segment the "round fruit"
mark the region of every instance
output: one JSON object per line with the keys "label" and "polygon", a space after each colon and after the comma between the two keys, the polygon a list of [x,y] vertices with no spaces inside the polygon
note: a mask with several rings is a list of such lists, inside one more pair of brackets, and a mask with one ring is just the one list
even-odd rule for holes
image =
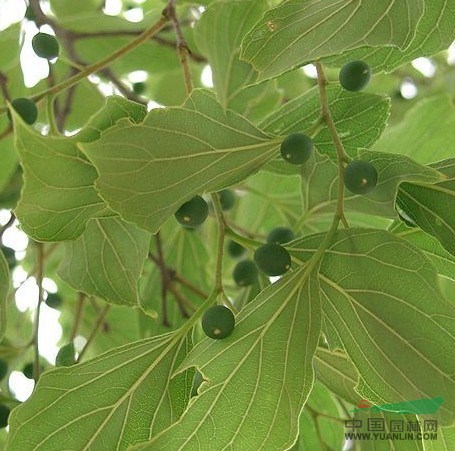
{"label": "round fruit", "polygon": [[62,305],[63,300],[60,294],[58,293],[48,293],[45,302],[47,306],[52,308],[57,309]]}
{"label": "round fruit", "polygon": [[233,258],[237,258],[241,256],[245,253],[246,249],[241,245],[231,240],[228,243],[227,248],[228,254]]}
{"label": "round fruit", "polygon": [[6,375],[8,371],[8,363],[5,359],[1,358],[0,359],[0,380],[3,380]]}
{"label": "round fruit", "polygon": [[199,226],[204,222],[208,215],[208,207],[206,201],[202,197],[197,195],[187,202],[180,207],[175,214],[175,216],[178,222],[187,227],[193,228]]}
{"label": "round fruit", "polygon": [[267,239],[267,243],[271,243],[282,244],[292,241],[295,237],[295,236],[292,230],[286,227],[279,227],[275,228],[268,234]]}
{"label": "round fruit", "polygon": [[13,249],[4,245],[0,246],[1,253],[2,251],[4,255],[8,265],[10,269],[14,268],[15,267],[17,263],[14,249]]}
{"label": "round fruit", "polygon": [[219,192],[219,197],[221,205],[223,211],[229,210],[233,207],[235,203],[236,197],[235,193],[231,190],[226,189]]}
{"label": "round fruit", "polygon": [[215,305],[206,310],[201,321],[203,330],[208,337],[215,339],[221,339],[225,338],[231,334],[235,325],[235,317],[231,310],[223,305]]}
{"label": "round fruit", "polygon": [[302,133],[294,133],[289,135],[285,138],[281,144],[280,152],[283,159],[289,163],[293,164],[298,165],[305,163],[310,157],[312,153],[313,149],[313,143],[312,139],[308,136]]}
{"label": "round fruit", "polygon": [[238,286],[247,286],[251,285],[256,281],[258,272],[256,266],[254,262],[250,260],[243,260],[236,265],[233,271],[233,278],[235,282]]}
{"label": "round fruit", "polygon": [[25,377],[29,379],[33,379],[34,373],[34,364],[33,362],[29,362],[31,363],[27,363],[23,368],[22,371]]}
{"label": "round fruit", "polygon": [[32,46],[34,51],[38,56],[49,60],[53,59],[57,57],[59,53],[59,44],[56,38],[52,35],[40,32],[32,38]]}
{"label": "round fruit", "polygon": [[260,270],[269,276],[278,276],[283,274],[291,267],[291,259],[287,250],[279,244],[273,243],[268,243],[255,250],[254,257],[255,261]]}
{"label": "round fruit", "polygon": [[144,93],[146,88],[146,83],[144,82],[135,82],[137,83],[133,83],[132,87],[133,91],[136,95],[140,95]]}
{"label": "round fruit", "polygon": [[73,342],[71,342],[61,347],[57,354],[55,364],[55,366],[70,366],[76,363],[75,355],[75,351]]}
{"label": "round fruit", "polygon": [[10,410],[6,405],[2,404],[0,404],[0,428],[5,428],[8,424],[8,419],[10,414]]}
{"label": "round fruit", "polygon": [[364,160],[352,160],[346,167],[344,171],[344,184],[353,194],[367,194],[373,190],[377,183],[378,176],[377,171],[372,164]]}
{"label": "round fruit", "polygon": [[38,115],[38,111],[36,106],[34,102],[27,98],[16,98],[10,103],[14,109],[18,114],[27,124],[32,125],[36,120]]}
{"label": "round fruit", "polygon": [[371,77],[371,70],[369,66],[362,61],[353,61],[344,65],[340,71],[339,76],[339,80],[342,87],[347,90],[353,92],[362,90],[368,83]]}

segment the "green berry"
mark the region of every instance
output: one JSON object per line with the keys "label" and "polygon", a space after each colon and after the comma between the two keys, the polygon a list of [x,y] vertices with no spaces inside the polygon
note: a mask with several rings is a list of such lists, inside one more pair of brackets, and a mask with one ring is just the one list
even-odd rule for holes
{"label": "green berry", "polygon": [[221,339],[225,338],[231,334],[235,325],[235,319],[234,315],[230,309],[222,305],[215,305],[206,310],[201,321],[203,330],[208,337],[215,339]]}
{"label": "green berry", "polygon": [[1,253],[2,251],[4,255],[8,265],[10,269],[12,269],[16,266],[17,262],[14,249],[11,248],[6,246],[1,245],[0,247]]}
{"label": "green berry", "polygon": [[18,114],[27,124],[32,125],[36,120],[38,115],[38,111],[36,106],[34,102],[27,98],[16,98],[10,103],[14,109]]}
{"label": "green berry", "polygon": [[133,91],[136,95],[140,95],[144,93],[146,89],[146,83],[144,82],[135,82],[137,83],[133,83],[132,87]]}
{"label": "green berry", "polygon": [[352,160],[346,167],[344,171],[344,183],[347,189],[348,189],[355,194],[367,194],[373,190],[377,183],[378,176],[377,171],[372,164],[364,160]]}
{"label": "green berry", "polygon": [[1,358],[0,359],[0,381],[3,380],[8,372],[8,363],[5,359]]}
{"label": "green berry", "polygon": [[347,90],[353,92],[362,90],[368,83],[371,77],[371,70],[369,66],[362,61],[353,61],[344,65],[340,71],[339,76],[339,80],[342,87]]}
{"label": "green berry", "polygon": [[313,148],[313,143],[312,139],[308,136],[302,133],[294,133],[289,135],[285,138],[281,144],[280,152],[283,159],[289,163],[297,165],[303,164],[309,159],[312,154]]}
{"label": "green berry", "polygon": [[231,190],[226,189],[219,192],[219,197],[221,206],[223,211],[229,210],[232,209],[235,204],[236,197],[235,193]]}
{"label": "green berry", "polygon": [[187,202],[180,207],[175,214],[175,216],[178,222],[187,227],[193,228],[199,226],[204,222],[208,215],[208,207],[206,201],[202,197],[197,195]]}
{"label": "green berry", "polygon": [[276,228],[275,228],[268,234],[267,239],[267,243],[285,244],[291,241],[295,238],[295,236],[292,230],[286,227],[278,227]]}
{"label": "green berry", "polygon": [[273,243],[268,243],[255,250],[254,257],[254,261],[260,270],[269,276],[278,276],[284,274],[291,266],[291,260],[290,255],[286,249],[279,244]]}
{"label": "green berry", "polygon": [[245,253],[246,249],[241,245],[231,240],[228,243],[227,248],[228,254],[233,258],[237,258],[241,256]]}
{"label": "green berry", "polygon": [[37,56],[50,60],[56,58],[59,53],[59,44],[55,36],[40,32],[32,38],[32,45],[33,49]]}
{"label": "green berry", "polygon": [[258,272],[256,266],[254,262],[250,260],[245,260],[238,262],[233,271],[233,278],[235,282],[238,286],[247,286],[251,285],[256,281]]}
{"label": "green berry", "polygon": [[48,293],[45,302],[47,306],[55,309],[59,309],[63,301],[62,296],[58,293]]}
{"label": "green berry", "polygon": [[34,363],[32,362],[25,364],[22,370],[23,373],[25,377],[29,379],[33,379],[34,373]]}
{"label": "green berry", "polygon": [[55,366],[70,366],[76,363],[75,352],[75,350],[73,342],[71,342],[61,347],[57,354],[55,364]]}
{"label": "green berry", "polygon": [[10,414],[10,410],[6,405],[2,404],[0,404],[0,428],[5,428],[8,424],[8,419]]}

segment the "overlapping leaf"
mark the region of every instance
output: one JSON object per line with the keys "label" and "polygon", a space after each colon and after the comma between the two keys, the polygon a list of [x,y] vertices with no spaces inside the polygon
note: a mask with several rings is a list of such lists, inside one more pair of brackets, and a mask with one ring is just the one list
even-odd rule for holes
{"label": "overlapping leaf", "polygon": [[170,334],[132,343],[113,350],[85,363],[44,373],[31,397],[11,414],[9,422],[10,428],[7,449],[13,451],[21,451],[28,449],[47,451],[59,451],[63,449],[124,450],[138,441],[148,439],[177,420],[185,408],[189,395],[189,382],[184,372],[171,380],[173,371],[188,351],[188,342]]}
{"label": "overlapping leaf", "polygon": [[93,219],[89,221],[85,230],[75,241],[65,243],[65,257],[61,264],[59,271],[60,276],[74,288],[89,295],[95,295],[117,304],[138,306],[138,282],[148,250],[150,234],[116,217]]}
{"label": "overlapping leaf", "polygon": [[58,241],[75,239],[83,232],[87,220],[99,214],[106,206],[95,190],[94,183],[97,174],[95,169],[77,148],[75,143],[68,139],[59,137],[42,136],[24,123],[16,114],[12,113],[14,117],[14,122],[16,149],[19,153],[24,173],[24,187],[21,195],[21,199],[15,211],[23,229],[30,237],[40,241]]}
{"label": "overlapping leaf", "polygon": [[[378,171],[378,183],[374,190],[366,196],[353,194],[345,190],[345,204],[347,208],[360,212],[388,217],[396,217],[395,200],[399,184],[405,181],[413,181],[427,183],[435,183],[442,179],[443,175],[431,168],[420,165],[409,158],[404,156],[380,152],[375,152],[367,150],[358,150],[358,157],[372,163]],[[302,181],[302,193],[305,207],[308,216],[324,213],[332,212],[337,199],[338,187],[338,172],[337,165],[328,157],[315,153],[313,158],[301,167]]]}
{"label": "overlapping leaf", "polygon": [[[438,413],[443,424],[450,424],[455,416],[455,360],[452,352],[455,342],[453,327],[455,308],[442,295],[438,288],[436,271],[423,254],[409,243],[385,231],[353,229],[338,232],[333,244],[326,252],[320,266],[319,279],[324,317],[332,326],[361,377],[355,391],[376,404],[406,401],[424,398],[442,397],[444,401]],[[308,251],[317,247],[311,243],[314,238],[293,243],[304,261],[309,257]]]}
{"label": "overlapping leaf", "polygon": [[258,82],[275,77],[291,69],[327,56],[336,55],[343,51],[366,46],[393,46],[404,50],[414,38],[416,27],[424,12],[424,0],[409,0],[405,1],[389,0],[379,2],[375,0],[349,0],[341,2],[337,0],[289,0],[268,11],[244,39],[242,57],[251,63],[259,73]]}
{"label": "overlapping leaf", "polygon": [[[380,137],[386,126],[390,108],[390,100],[384,96],[362,93],[351,93],[337,86],[329,86],[326,91],[330,109],[336,128],[347,153],[351,155],[355,154],[358,148],[369,148]],[[294,132],[303,132],[313,126],[320,116],[320,101],[317,87],[309,90],[302,95],[286,103],[261,122],[260,127],[271,134],[285,136]],[[332,139],[327,127],[322,127],[314,136],[314,142],[320,152],[335,157],[335,152]]]}
{"label": "overlapping leaf", "polygon": [[455,256],[455,158],[454,158],[430,165],[445,175],[447,179],[438,183],[429,186],[407,183],[403,184],[398,192],[397,203],[414,222],[425,231],[438,239],[444,248]]}
{"label": "overlapping leaf", "polygon": [[360,59],[365,61],[376,71],[385,71],[389,72],[406,63],[418,57],[429,56],[439,52],[448,48],[455,38],[455,4],[449,0],[425,0],[425,12],[417,25],[413,39],[405,49],[399,49],[395,47],[381,48],[383,47],[376,47],[361,48],[353,51],[349,51],[329,59],[329,63],[339,66],[350,60]]}
{"label": "overlapping leaf", "polygon": [[141,125],[132,125],[129,121],[122,120],[102,134],[100,139],[94,143],[82,144],[81,147],[97,168],[99,175],[96,185],[101,195],[112,209],[124,218],[151,232],[156,232],[168,217],[174,213],[180,205],[198,193],[216,191],[244,179],[256,171],[270,159],[277,150],[278,143],[240,116],[230,111],[225,112],[209,91],[195,90],[184,106],[150,111]]}
{"label": "overlapping leaf", "polygon": [[402,224],[394,224],[394,226],[389,230],[398,236],[408,241],[418,247],[432,262],[439,274],[450,279],[455,280],[455,256],[446,251],[437,240],[437,239],[424,232],[418,227],[413,227],[411,228]]}
{"label": "overlapping leaf", "polygon": [[256,72],[250,64],[239,59],[241,40],[265,11],[268,5],[266,0],[225,0],[216,2],[206,10],[195,28],[195,41],[200,50],[208,59],[212,72],[214,87],[217,93],[217,97],[224,108],[236,111],[248,117],[261,114],[261,110],[270,111],[279,101],[280,95],[272,82],[259,86],[244,88],[256,78]]}
{"label": "overlapping leaf", "polygon": [[452,157],[455,153],[453,145],[455,141],[455,105],[451,97],[446,94],[425,99],[415,105],[398,125],[388,128],[374,146],[373,150],[388,152],[405,155],[420,163],[425,164],[437,162]]}
{"label": "overlapping leaf", "polygon": [[312,358],[318,341],[320,326],[319,290],[314,275],[307,274],[305,268],[301,268],[266,289],[240,312],[232,335],[222,341],[204,340],[195,347],[182,367],[197,366],[207,380],[199,389],[199,395],[191,401],[181,420],[148,443],[138,445],[137,449],[169,450],[196,449],[285,449],[294,443],[298,430],[298,417],[313,385],[313,375]]}

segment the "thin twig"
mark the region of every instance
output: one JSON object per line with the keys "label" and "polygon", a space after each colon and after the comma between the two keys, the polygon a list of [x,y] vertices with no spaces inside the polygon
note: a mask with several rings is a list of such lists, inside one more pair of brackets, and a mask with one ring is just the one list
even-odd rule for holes
{"label": "thin twig", "polygon": [[0,242],[6,230],[11,227],[14,223],[16,218],[13,212],[10,212],[10,217],[6,223],[0,228]]}
{"label": "thin twig", "polygon": [[182,32],[180,24],[177,15],[175,7],[175,0],[169,0],[167,5],[163,13],[171,22],[173,25],[176,36],[176,47],[182,69],[183,69],[185,85],[187,93],[190,94],[193,88],[193,84],[191,70],[189,62],[189,56],[191,53]]}
{"label": "thin twig", "polygon": [[80,292],[78,296],[77,304],[76,307],[76,311],[70,336],[70,341],[73,341],[75,339],[79,326],[81,319],[83,315],[83,310],[85,298],[85,294],[81,292]]}
{"label": "thin twig", "polygon": [[111,305],[107,304],[106,304],[99,315],[90,335],[88,338],[86,343],[84,347],[81,351],[77,359],[77,363],[79,363],[86,352],[89,346],[92,342],[96,336],[99,331],[99,330],[104,322],[106,316],[109,311]]}
{"label": "thin twig", "polygon": [[316,65],[318,80],[318,84],[321,109],[321,117],[325,120],[335,146],[337,155],[338,169],[338,187],[337,210],[338,217],[346,228],[350,228],[344,214],[344,163],[348,163],[351,159],[346,153],[343,145],[336,129],[330,110],[327,95],[326,88],[328,81],[326,77],[321,63],[317,60]]}
{"label": "thin twig", "polygon": [[33,373],[35,382],[37,382],[39,378],[40,374],[40,366],[39,343],[39,327],[40,313],[41,307],[43,300],[43,287],[42,285],[44,273],[44,259],[43,244],[38,242],[36,243],[37,255],[37,275],[36,280],[38,288],[38,301],[36,310],[35,314],[34,329],[33,339],[34,347],[34,369]]}
{"label": "thin twig", "polygon": [[182,285],[186,287],[197,295],[202,299],[206,299],[208,296],[208,294],[201,290],[196,286],[188,280],[177,273],[174,272],[172,275],[172,279],[178,282]]}
{"label": "thin twig", "polygon": [[159,268],[161,275],[161,297],[162,313],[163,317],[162,322],[163,326],[170,327],[167,311],[167,292],[171,284],[171,280],[168,269],[166,266],[164,258],[164,254],[162,246],[160,232],[155,235],[158,257],[157,258],[157,264]]}

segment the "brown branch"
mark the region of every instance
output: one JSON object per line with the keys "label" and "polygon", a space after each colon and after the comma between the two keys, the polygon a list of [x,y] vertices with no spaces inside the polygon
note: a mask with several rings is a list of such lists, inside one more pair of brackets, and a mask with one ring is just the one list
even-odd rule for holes
{"label": "brown branch", "polygon": [[189,62],[189,56],[191,53],[182,32],[180,24],[177,15],[175,7],[175,0],[168,0],[168,3],[166,7],[163,12],[163,15],[169,19],[173,25],[176,36],[176,47],[180,62],[183,71],[186,90],[189,95],[193,88],[192,74]]}
{"label": "brown branch", "polygon": [[35,314],[34,329],[33,337],[34,351],[34,369],[33,373],[35,382],[37,382],[39,378],[40,374],[40,366],[39,343],[39,324],[41,307],[43,300],[43,288],[42,284],[44,275],[44,262],[43,243],[36,242],[37,254],[37,275],[36,280],[38,287],[38,301],[36,310]]}

